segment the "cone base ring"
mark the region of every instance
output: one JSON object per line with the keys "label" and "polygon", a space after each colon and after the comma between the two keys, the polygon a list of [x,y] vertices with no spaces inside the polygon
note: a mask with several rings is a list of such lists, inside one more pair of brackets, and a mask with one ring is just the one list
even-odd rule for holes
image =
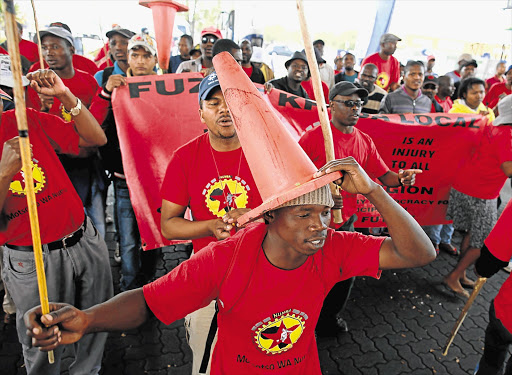
{"label": "cone base ring", "polygon": [[244,225],[249,222],[261,218],[264,213],[273,209],[285,203],[302,195],[315,190],[342,177],[342,173],[338,171],[324,175],[318,178],[313,179],[305,183],[274,197],[270,198],[259,206],[238,218],[237,223],[240,226]]}

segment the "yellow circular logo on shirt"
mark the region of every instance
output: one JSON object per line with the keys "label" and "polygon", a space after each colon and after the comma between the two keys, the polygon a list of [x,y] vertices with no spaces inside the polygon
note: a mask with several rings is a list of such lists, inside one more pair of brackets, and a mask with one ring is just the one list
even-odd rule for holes
{"label": "yellow circular logo on shirt", "polygon": [[217,217],[221,217],[231,210],[239,208],[246,208],[248,201],[248,196],[245,181],[236,176],[235,180],[231,178],[223,179],[219,181],[215,180],[208,184],[204,193],[206,205],[211,213]]}
{"label": "yellow circular logo on shirt", "polygon": [[[22,195],[26,195],[25,178],[25,173],[23,169],[16,175],[14,180],[10,184],[9,189],[12,193]],[[40,192],[43,188],[45,183],[45,175],[42,169],[37,164],[33,164],[32,170],[32,174],[34,183],[34,192],[36,193]]]}
{"label": "yellow circular logo on shirt", "polygon": [[273,320],[264,324],[257,330],[254,338],[258,347],[264,352],[268,354],[278,354],[286,351],[292,348],[295,343],[299,340],[305,328],[305,323],[302,316],[294,314],[287,313],[277,317]]}
{"label": "yellow circular logo on shirt", "polygon": [[384,89],[385,88],[389,85],[390,78],[387,72],[380,72],[377,77],[376,82],[376,84],[380,87]]}

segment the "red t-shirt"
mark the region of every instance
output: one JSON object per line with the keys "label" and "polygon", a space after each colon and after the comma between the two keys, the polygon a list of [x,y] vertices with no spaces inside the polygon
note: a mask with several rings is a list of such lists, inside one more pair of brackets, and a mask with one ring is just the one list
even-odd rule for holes
{"label": "red t-shirt", "polygon": [[[329,229],[328,238],[322,250],[309,257],[303,265],[293,270],[284,270],[271,265],[260,246],[267,229],[265,224],[259,223],[254,226],[256,233],[246,234],[240,246],[247,251],[257,251],[254,265],[235,261],[234,267],[247,267],[248,288],[238,298],[235,304],[226,312],[221,308],[218,315],[218,340],[213,352],[211,374],[281,374],[308,375],[321,374],[314,331],[324,299],[334,283],[355,276],[380,277],[379,264],[379,252],[383,239],[350,232],[336,232]],[[218,298],[230,285],[223,282],[241,232],[230,239],[210,245],[160,279],[143,287],[145,300],[158,319],[167,324],[177,320]],[[239,280],[228,280],[233,284]]]}
{"label": "red t-shirt", "polygon": [[35,63],[39,60],[39,56],[38,45],[30,41],[23,39],[19,42],[19,46],[20,54],[28,59],[31,63]]}
{"label": "red t-shirt", "polygon": [[[96,64],[90,59],[78,54],[74,54],[72,57],[72,63],[74,68],[93,75],[100,70]],[[32,72],[36,70],[40,69],[40,64],[37,60],[30,68],[29,72]],[[44,68],[48,68],[47,62],[44,62]]]}
{"label": "red t-shirt", "polygon": [[[354,131],[349,134],[345,134],[338,130],[330,123],[333,137],[334,153],[336,160],[350,156],[354,157],[371,178],[379,178],[390,170],[383,160],[377,150],[370,136],[354,127]],[[325,146],[321,126],[315,128],[310,130],[303,135],[299,142],[301,146],[313,162],[317,168],[322,167],[326,162]],[[341,191],[343,199],[343,207],[342,212],[344,221],[357,212],[357,195]]]}
{"label": "red t-shirt", "polygon": [[[182,146],[175,151],[169,163],[161,189],[161,198],[182,206],[189,206],[195,221],[200,221],[220,218],[232,208],[255,208],[260,205],[262,201],[244,155],[241,148],[232,151],[224,152],[215,151],[210,145],[209,134],[205,133]],[[211,242],[216,241],[216,237],[211,236],[192,240],[195,253]]]}
{"label": "red t-shirt", "polygon": [[441,100],[436,94],[435,99],[435,100],[440,104],[443,109],[444,112],[447,113],[449,112],[453,105],[453,102],[451,98],[450,97],[446,97],[445,100]]}
{"label": "red t-shirt", "polygon": [[512,90],[511,90],[506,87],[506,83],[496,83],[490,88],[488,92],[485,96],[483,100],[484,105],[492,109],[495,108],[501,98],[500,99],[500,95],[505,94],[505,96],[508,95],[512,94]]}
{"label": "red t-shirt", "polygon": [[251,77],[253,71],[253,67],[252,66],[247,68],[242,66],[242,68],[249,78],[250,77]]}
{"label": "red t-shirt", "polygon": [[[33,146],[34,167],[33,172],[41,239],[43,245],[60,239],[78,229],[84,220],[84,212],[82,203],[55,153],[79,154],[79,136],[74,128],[74,123],[68,123],[55,116],[27,109],[27,120],[29,131],[30,142]],[[32,245],[32,238],[28,213],[23,174],[19,172],[12,180],[3,209],[7,222],[7,229],[0,232],[0,244],[7,243],[17,245]],[[14,110],[2,113],[2,125],[0,129],[0,140],[2,144],[8,140],[18,135]]]}
{"label": "red t-shirt", "polygon": [[400,79],[400,63],[394,56],[390,56],[388,60],[383,60],[378,52],[365,58],[361,64],[363,66],[368,63],[374,63],[378,68],[379,73],[377,77],[376,84],[380,87],[387,91],[391,83],[398,83]]}
{"label": "red t-shirt", "polygon": [[[316,100],[314,93],[314,91],[311,78],[309,80],[301,82],[301,85],[304,89],[308,95],[311,100]],[[322,86],[322,88],[325,102],[328,103],[329,101],[329,89],[326,83],[322,81],[321,80]]]}
{"label": "red t-shirt", "polygon": [[[88,73],[75,69],[75,75],[70,79],[62,79],[64,85],[68,87],[72,93],[82,101],[82,105],[89,107],[98,89],[98,85],[93,76]],[[41,105],[39,97],[36,91],[30,87],[28,87],[26,98],[27,107],[33,108],[40,111]],[[67,115],[63,111],[61,102],[56,98],[54,98],[54,102],[49,113],[59,116],[67,121],[71,121],[71,115]]]}
{"label": "red t-shirt", "polygon": [[[468,161],[457,174],[458,178],[453,182],[453,188],[467,195],[482,199],[492,199],[497,198],[507,178],[501,168],[501,164],[507,161],[512,161],[512,126],[490,126],[488,127],[479,147]],[[478,175],[474,174],[474,170],[479,171]]]}
{"label": "red t-shirt", "polygon": [[493,76],[485,81],[486,85],[486,92],[490,91],[489,90],[494,84],[499,83],[505,82],[505,80],[503,76],[502,75],[501,80],[497,79],[496,76]]}
{"label": "red t-shirt", "polygon": [[[493,229],[485,241],[485,243],[490,252],[499,259],[503,261],[509,262],[512,256],[512,236],[511,232],[512,224],[512,200],[510,200],[501,215]],[[512,275],[510,275],[500,289],[494,301],[496,316],[512,334]]]}

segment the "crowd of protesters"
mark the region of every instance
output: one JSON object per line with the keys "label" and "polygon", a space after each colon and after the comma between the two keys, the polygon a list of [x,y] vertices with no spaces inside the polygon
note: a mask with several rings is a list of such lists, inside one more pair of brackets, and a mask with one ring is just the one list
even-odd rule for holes
{"label": "crowd of protesters", "polygon": [[[296,51],[284,64],[287,74],[278,78],[264,60],[262,45],[248,39],[228,41],[216,27],[203,28],[197,48],[191,35],[182,35],[177,41],[178,52],[166,67],[159,67],[153,37],[117,26],[105,34],[108,40],[93,62],[76,54],[70,27],[56,21],[40,32],[42,52],[46,69],[40,69],[37,45],[22,38],[23,26],[19,25],[19,47],[25,63],[23,80],[33,150],[36,193],[44,189],[58,198],[41,205],[39,213],[50,300],[54,313],[41,319],[51,329],[40,327],[39,301],[26,206],[14,113],[13,80],[8,45],[2,45],[0,60],[0,95],[4,106],[0,131],[4,145],[0,162],[1,244],[5,323],[16,323],[28,374],[58,374],[64,344],[75,345],[75,358],[69,372],[98,373],[106,337],[101,331],[132,328],[147,320],[149,309],[166,324],[185,316],[193,360],[193,373],[240,373],[230,345],[237,345],[263,364],[268,353],[282,353],[291,347],[289,327],[257,331],[264,337],[281,334],[267,353],[229,335],[228,330],[243,330],[240,313],[255,314],[262,291],[252,285],[248,290],[255,295],[253,303],[242,298],[234,317],[219,309],[223,269],[231,265],[226,248],[249,244],[243,236],[227,240],[239,217],[263,203],[236,132],[211,59],[222,52],[230,53],[253,83],[264,85],[265,91],[280,90],[315,101],[309,63],[318,65],[325,99],[329,104],[336,161],[326,170],[352,176],[336,182],[343,188],[341,195],[333,195],[325,188],[308,193],[264,214],[265,226],[247,230],[250,239],[258,241],[271,267],[259,258],[255,273],[269,273],[286,285],[303,285],[305,295],[315,294],[315,287],[329,288],[317,298],[297,296],[300,306],[319,306],[308,313],[318,336],[332,336],[349,329],[342,315],[356,275],[378,276],[381,269],[419,267],[433,260],[440,250],[461,258],[455,269],[443,279],[448,289],[467,299],[474,282],[465,272],[481,255],[480,274],[487,273],[489,265],[510,271],[510,253],[484,243],[497,221],[500,190],[512,173],[512,66],[499,62],[495,75],[484,81],[476,77],[478,63],[466,52],[459,57],[458,69],[440,76],[434,72],[435,56],[422,61],[403,61],[403,77],[400,62],[393,56],[401,39],[390,33],[381,36],[379,51],[362,59],[359,70],[353,52],[337,56],[332,68],[323,57],[325,41],[314,40],[315,62],[308,61],[304,51]],[[194,256],[162,279],[153,280],[150,252],[141,252],[141,240],[125,174],[115,116],[111,103],[113,93],[131,77],[161,74],[185,74],[193,71],[206,77],[199,86],[199,116],[209,131],[174,151],[161,187],[161,233],[169,240],[192,240]],[[485,166],[486,175],[460,182],[451,189],[447,217],[453,223],[420,227],[407,212],[376,186],[375,179],[388,188],[414,184],[420,169],[392,170],[383,161],[371,137],[356,128],[360,114],[440,113],[477,113],[494,123],[492,137],[484,139],[467,165],[469,177],[475,164]],[[115,201],[116,258],[121,264],[121,294],[114,298],[105,238],[107,188],[112,184]],[[358,193],[366,196],[385,218],[390,233],[380,237],[368,236],[368,229],[355,229]],[[217,179],[221,191],[229,181],[247,197],[245,206],[232,204],[233,196],[225,197],[226,205],[213,212],[205,204],[203,187]],[[511,293],[492,304],[491,320],[503,350],[511,341]],[[319,127],[305,132],[299,143],[318,169],[326,163],[322,134]],[[329,225],[329,208],[343,208],[343,222],[325,242],[324,236],[300,238],[306,244],[297,245],[293,233],[300,237],[307,232],[324,233]],[[310,353],[314,335],[309,330],[297,350],[310,356],[298,373],[319,373],[318,358]],[[321,265],[325,261],[316,254],[325,245],[328,281],[321,285],[303,267],[314,257]],[[486,332],[486,355],[477,374],[489,374],[501,366],[491,346],[496,333]],[[39,347],[54,350],[58,366],[50,367]],[[454,230],[462,231],[463,239],[460,250],[451,243]],[[335,244],[348,247],[343,258],[331,251]],[[211,335],[212,320],[218,319],[219,334]],[[191,209],[193,220],[185,219],[186,210]],[[282,252],[291,247],[300,254]],[[294,222],[307,216],[311,222]],[[473,188],[485,183],[487,188]]]}

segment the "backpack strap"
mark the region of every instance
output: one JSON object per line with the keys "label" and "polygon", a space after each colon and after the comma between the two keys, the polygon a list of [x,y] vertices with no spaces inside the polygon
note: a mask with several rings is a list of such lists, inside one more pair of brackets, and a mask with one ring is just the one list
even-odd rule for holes
{"label": "backpack strap", "polygon": [[215,313],[212,319],[207,338],[199,372],[201,374],[206,374],[208,365],[213,342],[218,328],[217,317],[219,309],[218,308],[218,304],[216,301],[215,306]]}
{"label": "backpack strap", "polygon": [[108,79],[112,74],[114,69],[114,67],[108,67],[104,69],[102,75],[102,86],[104,87]]}

